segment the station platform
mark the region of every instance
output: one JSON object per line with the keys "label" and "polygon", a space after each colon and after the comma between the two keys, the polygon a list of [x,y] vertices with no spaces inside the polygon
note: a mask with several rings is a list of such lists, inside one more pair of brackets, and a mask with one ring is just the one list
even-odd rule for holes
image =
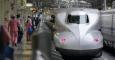
{"label": "station platform", "polygon": [[25,34],[24,35],[22,40],[22,44],[18,44],[14,49],[15,50],[14,53],[14,60],[31,60],[32,50],[32,42],[30,41],[26,41]]}
{"label": "station platform", "polygon": [[27,42],[28,43],[24,43],[22,46],[18,47],[15,48],[14,56],[14,60],[31,60],[31,54],[32,50],[30,46],[32,45],[30,44]]}

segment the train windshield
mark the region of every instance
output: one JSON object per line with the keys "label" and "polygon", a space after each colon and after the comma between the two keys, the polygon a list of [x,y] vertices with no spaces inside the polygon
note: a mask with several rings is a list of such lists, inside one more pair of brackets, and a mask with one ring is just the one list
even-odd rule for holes
{"label": "train windshield", "polygon": [[88,15],[68,15],[67,23],[68,22],[69,23],[73,23],[80,24],[89,23],[89,20]]}

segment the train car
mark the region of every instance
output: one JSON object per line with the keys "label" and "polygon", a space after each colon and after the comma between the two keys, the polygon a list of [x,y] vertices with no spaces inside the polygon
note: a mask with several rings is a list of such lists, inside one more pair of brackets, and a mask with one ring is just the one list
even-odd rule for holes
{"label": "train car", "polygon": [[61,9],[57,9],[53,10],[55,11],[55,26],[54,24],[55,31],[54,38],[54,42],[56,46],[56,49],[64,56],[84,56],[99,57],[102,55],[103,41],[103,37],[100,31],[99,30],[98,24],[100,20],[99,18],[100,16],[100,12],[98,10],[94,9],[90,9],[74,8],[59,8]]}
{"label": "train car", "polygon": [[110,9],[112,10],[101,11],[101,31],[104,38],[104,45],[110,47],[115,48],[115,9]]}

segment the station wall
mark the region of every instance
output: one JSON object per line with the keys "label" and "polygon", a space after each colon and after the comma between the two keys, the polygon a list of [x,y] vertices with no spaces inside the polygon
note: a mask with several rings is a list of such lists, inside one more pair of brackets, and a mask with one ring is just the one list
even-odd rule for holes
{"label": "station wall", "polygon": [[0,0],[0,25],[3,21],[4,17],[9,17],[9,14],[10,4],[8,0]]}

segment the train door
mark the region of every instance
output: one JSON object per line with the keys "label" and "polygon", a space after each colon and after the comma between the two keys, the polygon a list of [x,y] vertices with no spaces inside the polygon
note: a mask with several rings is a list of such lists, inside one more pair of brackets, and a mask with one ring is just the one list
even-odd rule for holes
{"label": "train door", "polygon": [[112,38],[112,14],[101,14],[101,19],[102,21],[101,28],[104,39],[105,44],[109,44],[108,41],[110,41]]}

